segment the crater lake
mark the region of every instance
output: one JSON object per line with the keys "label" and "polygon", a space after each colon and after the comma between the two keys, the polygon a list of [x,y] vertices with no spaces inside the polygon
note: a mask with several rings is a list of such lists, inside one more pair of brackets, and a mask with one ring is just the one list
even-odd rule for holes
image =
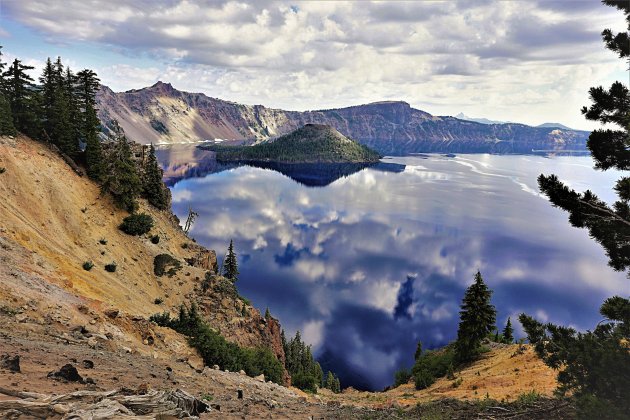
{"label": "crater lake", "polygon": [[157,151],[172,193],[174,211],[183,222],[190,207],[199,215],[189,235],[199,243],[216,250],[220,264],[232,239],[239,262],[238,290],[262,311],[267,308],[279,320],[289,337],[299,330],[324,368],[338,372],[343,386],[379,391],[392,383],[395,370],[412,366],[417,341],[426,349],[442,346],[456,338],[459,304],[477,269],[492,290],[500,330],[511,316],[516,338],[525,337],[516,317],[523,311],[542,320],[591,330],[601,318],[597,310],[604,299],[615,294],[628,295],[627,278],[609,267],[603,249],[588,237],[588,231],[571,227],[564,212],[554,207],[537,191],[537,175],[554,173],[576,191],[592,190],[608,203],[614,198],[610,189],[620,173],[594,171],[591,157],[515,155],[423,155],[388,158],[373,166],[243,166],[218,164],[209,153],[190,146],[171,146]]}

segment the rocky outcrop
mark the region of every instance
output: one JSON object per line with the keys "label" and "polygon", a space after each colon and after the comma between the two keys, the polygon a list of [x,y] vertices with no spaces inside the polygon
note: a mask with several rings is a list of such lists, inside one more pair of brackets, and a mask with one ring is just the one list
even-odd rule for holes
{"label": "rocky outcrop", "polygon": [[[245,299],[239,295],[235,286],[231,281],[221,276],[207,276],[206,283],[203,287],[204,291],[197,299],[199,309],[206,321],[223,336],[229,341],[236,343],[241,346],[254,348],[261,347],[270,349],[277,358],[284,364],[285,356],[281,338],[281,327],[278,320],[270,316],[265,317]],[[285,371],[285,380],[288,380],[288,375]]]}
{"label": "rocky outcrop", "polygon": [[195,244],[194,246],[189,246],[194,253],[192,257],[186,258],[186,262],[191,266],[203,269],[203,270],[210,271],[216,274],[218,270],[217,259],[215,250],[209,250],[201,246]]}
{"label": "rocky outcrop", "polygon": [[250,106],[209,97],[204,94],[181,92],[166,83],[159,82],[150,87],[117,94],[104,86],[97,96],[100,119],[106,128],[112,119],[117,119],[131,139],[143,143],[195,142],[208,139],[220,139],[240,143],[252,143],[286,134],[308,123],[323,124],[333,127],[341,133],[383,154],[396,155],[419,152],[467,152],[530,153],[534,150],[584,150],[588,132],[546,126],[532,127],[518,123],[484,124],[448,116],[435,116],[414,108],[402,101],[387,101],[336,109],[300,112],[267,108],[261,105]]}

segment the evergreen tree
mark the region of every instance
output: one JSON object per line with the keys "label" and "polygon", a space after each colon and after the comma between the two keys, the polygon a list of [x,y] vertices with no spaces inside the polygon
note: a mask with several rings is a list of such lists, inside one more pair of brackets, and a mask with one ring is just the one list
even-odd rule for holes
{"label": "evergreen tree", "polygon": [[33,69],[35,67],[24,65],[19,59],[15,59],[12,64],[5,73],[5,87],[7,99],[10,104],[14,125],[17,130],[30,134],[34,133],[38,126],[34,106],[36,102],[33,80],[26,72]]}
{"label": "evergreen tree", "polygon": [[92,70],[85,69],[77,73],[77,101],[81,112],[79,120],[80,139],[85,143],[85,157],[88,176],[97,181],[103,181],[105,165],[103,153],[99,137],[100,127],[100,122],[97,115],[96,104],[96,93],[100,86],[100,81],[97,76]]}
{"label": "evergreen tree", "polygon": [[163,172],[159,165],[155,154],[155,150],[152,143],[150,146],[148,159],[144,167],[143,182],[143,193],[151,205],[161,210],[165,210],[168,206],[168,197],[162,178]]}
{"label": "evergreen tree", "polygon": [[514,340],[513,333],[513,328],[511,322],[511,320],[508,316],[508,319],[502,333],[504,341],[509,344],[512,344]]}
{"label": "evergreen tree", "polygon": [[6,98],[2,92],[0,92],[0,135],[16,135],[17,132],[13,123],[13,119],[10,105]]}
{"label": "evergreen tree", "polygon": [[231,239],[228,249],[228,252],[225,260],[224,271],[224,276],[234,282],[238,281],[238,274],[239,274],[236,254],[234,253],[233,242]]}
{"label": "evergreen tree", "polygon": [[467,289],[461,306],[460,317],[457,339],[455,346],[456,354],[456,358],[458,362],[466,362],[472,360],[478,353],[481,342],[487,335],[493,331],[496,318],[496,311],[494,307],[490,302],[492,292],[483,281],[481,274],[476,272],[474,283]]}
{"label": "evergreen tree", "polygon": [[3,56],[2,50],[3,46],[0,45],[0,92],[5,93],[6,91],[6,86],[5,73],[4,75],[6,64],[3,60],[2,56]]}
{"label": "evergreen tree", "polygon": [[11,110],[11,106],[5,94],[6,84],[4,74],[4,69],[6,66],[2,59],[2,46],[0,46],[0,135],[15,135],[17,132],[13,123],[13,118]]}
{"label": "evergreen tree", "polygon": [[416,348],[416,350],[414,356],[414,360],[418,360],[422,354],[422,345],[421,341],[418,341]]}
{"label": "evergreen tree", "polygon": [[333,373],[330,371],[329,370],[325,380],[324,385],[325,388],[330,389],[332,390],[334,386],[335,380]]}
{"label": "evergreen tree", "polygon": [[336,393],[340,393],[341,392],[341,388],[340,381],[338,377],[335,377],[334,382],[334,386],[332,390],[332,391]]}
{"label": "evergreen tree", "polygon": [[56,95],[59,84],[57,78],[57,73],[50,58],[48,58],[44,67],[43,72],[39,79],[41,87],[41,113],[42,127],[49,136],[53,131],[53,125],[55,118],[53,113]]}
{"label": "evergreen tree", "polygon": [[315,365],[315,370],[314,372],[316,381],[318,385],[318,387],[323,387],[324,375],[320,363],[316,362]]}
{"label": "evergreen tree", "polygon": [[[592,332],[579,333],[571,328],[549,324],[543,324],[524,314],[519,317],[530,342],[534,344],[537,353],[549,367],[560,370],[558,378],[560,392],[568,392],[577,397],[582,417],[625,418],[630,411],[630,401],[627,397],[628,383],[630,376],[630,353],[627,346],[630,341],[630,299],[616,296],[606,300],[599,310],[606,319],[598,324]],[[622,176],[613,187],[619,199],[611,206],[588,190],[580,194],[569,188],[554,175],[540,175],[538,179],[540,189],[550,200],[553,205],[561,208],[569,213],[569,222],[575,227],[588,229],[590,236],[602,245],[614,270],[630,272],[630,177]],[[590,89],[591,106],[582,108],[582,112],[587,119],[605,124],[613,124],[614,129],[597,129],[591,132],[587,144],[598,170],[616,169],[620,171],[630,171],[630,91],[622,82],[614,82],[609,89],[599,86]],[[609,28],[602,31],[602,38],[607,48],[626,60],[630,59],[630,2],[621,0],[602,0],[603,4],[617,8],[624,13],[628,31],[615,34]]]}
{"label": "evergreen tree", "polygon": [[70,141],[72,142],[70,146],[72,151],[70,155],[75,157],[80,149],[79,145],[80,133],[80,119],[81,115],[78,96],[79,92],[79,88],[77,84],[77,77],[71,70],[69,66],[67,66],[63,77],[64,89],[68,106],[68,130]]}
{"label": "evergreen tree", "polygon": [[138,206],[136,200],[141,191],[141,182],[136,169],[129,144],[120,127],[116,124],[114,128],[116,135],[116,145],[108,158],[109,165],[107,169],[107,174],[102,185],[102,191],[110,193],[113,197],[115,202],[119,207],[132,213],[135,212]]}

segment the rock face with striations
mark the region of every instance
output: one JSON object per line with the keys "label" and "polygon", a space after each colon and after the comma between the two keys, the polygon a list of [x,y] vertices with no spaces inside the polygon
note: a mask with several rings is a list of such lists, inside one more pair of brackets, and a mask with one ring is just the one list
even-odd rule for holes
{"label": "rock face with striations", "polygon": [[414,108],[402,101],[387,101],[336,109],[300,112],[267,108],[261,105],[249,106],[210,97],[203,94],[177,91],[170,84],[159,82],[148,88],[115,93],[103,85],[97,96],[99,116],[107,130],[112,119],[117,119],[130,139],[144,143],[194,142],[210,139],[230,140],[242,143],[253,143],[287,134],[309,123],[321,124],[333,127],[341,133],[383,154],[396,155],[418,152],[468,152],[531,153],[533,149],[556,150],[584,150],[588,132],[546,126],[534,127],[516,123],[484,124],[448,116],[435,116]]}

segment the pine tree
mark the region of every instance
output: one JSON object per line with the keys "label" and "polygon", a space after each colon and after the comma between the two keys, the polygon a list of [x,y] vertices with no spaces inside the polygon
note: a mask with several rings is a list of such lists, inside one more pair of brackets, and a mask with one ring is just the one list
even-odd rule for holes
{"label": "pine tree", "polygon": [[99,137],[100,127],[100,122],[97,115],[96,104],[96,93],[100,86],[100,81],[97,76],[92,70],[85,69],[77,73],[77,100],[81,110],[79,127],[81,140],[85,143],[85,157],[88,176],[97,181],[102,181],[105,174],[105,165],[103,153]]}
{"label": "pine tree", "polygon": [[[591,331],[580,333],[571,328],[552,324],[543,324],[524,314],[518,317],[529,339],[535,346],[536,352],[548,366],[560,370],[558,375],[559,391],[572,393],[577,398],[581,418],[595,418],[604,415],[608,418],[626,418],[630,410],[630,401],[627,397],[628,381],[630,377],[630,353],[627,346],[630,341],[630,299],[615,296],[606,300],[600,308],[600,313],[606,318]],[[553,205],[561,208],[569,213],[569,222],[575,227],[588,229],[589,235],[603,247],[608,257],[610,266],[617,271],[627,271],[630,277],[630,177],[625,176],[619,179],[613,188],[619,199],[611,206],[590,191],[579,193],[569,188],[554,175],[540,175],[538,181],[540,189],[550,200]],[[608,90],[601,86],[590,88],[591,107],[583,107],[582,112],[587,119],[613,125],[614,129],[597,129],[591,132],[587,144],[598,170],[616,169],[620,171],[630,171],[630,92],[627,86],[617,80]],[[602,0],[604,4],[616,8],[624,13],[628,31],[615,34],[609,28],[602,31],[602,38],[607,48],[625,60],[630,59],[630,2],[619,0]]]}
{"label": "pine tree", "polygon": [[5,73],[5,93],[10,104],[14,125],[17,130],[30,134],[34,133],[38,126],[34,106],[34,97],[36,94],[34,90],[33,79],[26,72],[33,69],[35,67],[24,65],[19,59],[15,59],[12,64]]}
{"label": "pine tree", "polygon": [[0,135],[16,135],[17,132],[13,123],[13,119],[10,105],[5,96],[1,91],[0,94]]}
{"label": "pine tree", "polygon": [[137,172],[135,164],[132,159],[131,149],[126,138],[122,132],[122,129],[116,124],[114,128],[116,135],[116,146],[108,158],[109,165],[107,169],[107,174],[102,185],[102,191],[110,193],[113,197],[115,202],[119,207],[128,211],[131,213],[135,212],[138,206],[136,200],[141,191],[141,182]]}
{"label": "pine tree", "polygon": [[487,335],[493,331],[496,318],[496,311],[494,307],[490,302],[492,292],[484,282],[480,272],[476,272],[474,283],[467,289],[461,306],[459,327],[456,344],[455,343],[456,358],[458,362],[466,362],[472,360],[478,353],[481,342]]}
{"label": "pine tree", "polygon": [[508,316],[508,319],[502,333],[504,341],[509,344],[513,343],[514,339],[513,334],[513,328],[511,322],[511,320]]}
{"label": "pine tree", "polygon": [[155,150],[152,143],[150,146],[148,159],[144,167],[143,182],[143,194],[147,199],[150,204],[162,211],[168,207],[168,198],[162,178],[163,172],[159,165],[155,154]]}
{"label": "pine tree", "polygon": [[6,64],[3,60],[2,56],[3,56],[2,50],[3,46],[0,45],[0,92],[5,94],[6,90],[6,86],[5,73],[4,75]]}
{"label": "pine tree", "polygon": [[56,93],[59,84],[56,75],[56,71],[50,58],[48,58],[44,67],[43,72],[39,79],[41,87],[41,111],[42,127],[49,136],[53,131],[53,125],[55,118],[53,114]]}
{"label": "pine tree", "polygon": [[422,345],[421,341],[418,341],[416,348],[416,350],[414,356],[414,360],[418,360],[422,354]]}
{"label": "pine tree", "polygon": [[335,379],[333,373],[330,371],[329,370],[324,383],[324,387],[328,389],[333,390],[333,389],[335,385]]}
{"label": "pine tree", "polygon": [[4,69],[6,66],[2,59],[2,46],[0,46],[0,135],[13,135],[17,134],[13,121],[13,116],[11,110],[11,106],[5,94],[6,88],[6,83],[4,75]]}
{"label": "pine tree", "polygon": [[234,253],[233,242],[231,239],[228,249],[228,252],[225,260],[224,267],[224,276],[234,282],[238,281],[238,274],[239,274],[236,254]]}
{"label": "pine tree", "polygon": [[314,373],[316,381],[318,385],[318,387],[323,387],[324,375],[320,363],[316,362],[315,365]]}

